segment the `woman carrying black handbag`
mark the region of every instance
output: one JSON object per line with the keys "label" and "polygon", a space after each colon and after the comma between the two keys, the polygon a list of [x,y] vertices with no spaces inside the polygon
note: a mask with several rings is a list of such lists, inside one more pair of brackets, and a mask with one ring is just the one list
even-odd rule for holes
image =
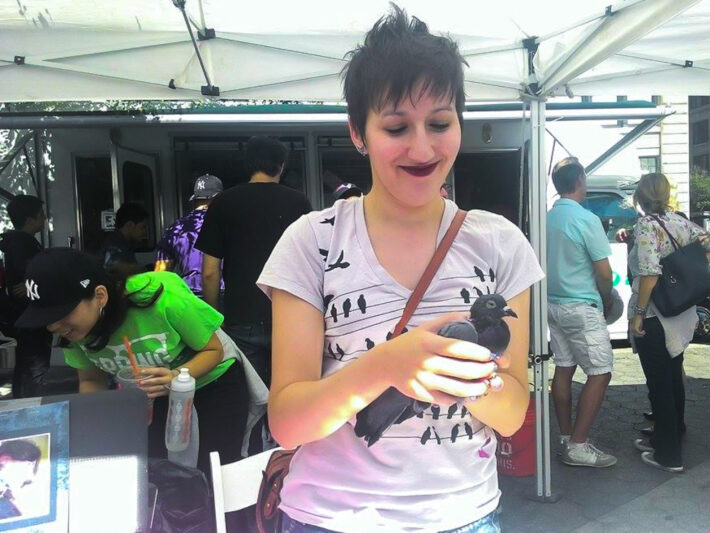
{"label": "woman carrying black handbag", "polygon": [[694,305],[674,316],[663,316],[654,303],[652,294],[663,271],[661,262],[678,249],[699,240],[706,252],[710,251],[710,239],[702,228],[670,210],[670,184],[662,173],[643,175],[634,194],[634,204],[646,214],[638,220],[634,231],[635,243],[629,255],[629,266],[633,275],[632,294],[629,304],[630,329],[632,345],[638,353],[647,383],[653,412],[656,420],[654,432],[650,439],[637,439],[633,445],[642,452],[642,459],[646,464],[670,472],[683,472],[680,437],[684,422],[685,392],[682,375],[683,353],[690,342],[698,319]]}

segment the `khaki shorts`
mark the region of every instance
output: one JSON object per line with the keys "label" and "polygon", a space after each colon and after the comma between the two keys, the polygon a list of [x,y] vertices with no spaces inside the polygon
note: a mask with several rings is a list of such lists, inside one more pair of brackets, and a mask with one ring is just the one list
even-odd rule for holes
{"label": "khaki shorts", "polygon": [[551,337],[551,345],[555,365],[561,367],[572,367],[578,364],[587,375],[598,375],[612,372],[613,365],[613,354],[606,322],[601,310],[587,303],[556,303],[548,302],[548,320]]}

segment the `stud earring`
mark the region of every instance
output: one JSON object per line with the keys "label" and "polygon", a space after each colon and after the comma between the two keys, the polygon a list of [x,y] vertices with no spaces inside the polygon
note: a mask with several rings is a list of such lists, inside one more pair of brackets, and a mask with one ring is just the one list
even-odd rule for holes
{"label": "stud earring", "polygon": [[365,156],[368,154],[366,147],[363,145],[355,147],[360,155]]}

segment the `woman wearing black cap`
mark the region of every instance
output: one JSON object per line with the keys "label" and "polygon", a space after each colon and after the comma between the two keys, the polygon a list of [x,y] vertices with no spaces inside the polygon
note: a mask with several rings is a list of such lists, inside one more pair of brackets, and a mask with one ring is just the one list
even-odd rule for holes
{"label": "woman wearing black cap", "polygon": [[[113,281],[91,256],[69,248],[53,248],[38,254],[26,268],[26,288],[30,305],[17,322],[17,327],[44,327],[63,338],[60,342],[67,364],[78,370],[81,394],[108,389],[108,376],[130,365],[123,339],[128,338],[144,374],[152,376],[139,384],[150,398],[155,398],[153,421],[149,430],[149,455],[156,457],[165,456],[164,435],[168,389],[179,368],[187,367],[196,381],[195,406],[198,412],[200,428],[200,445],[198,467],[207,471],[210,451],[219,451],[223,462],[239,460],[247,417],[249,398],[243,366],[235,363],[236,348],[221,330],[222,315],[193,295],[185,283],[175,273],[151,272],[139,274],[120,282]],[[225,432],[224,427],[232,427],[235,431]]]}

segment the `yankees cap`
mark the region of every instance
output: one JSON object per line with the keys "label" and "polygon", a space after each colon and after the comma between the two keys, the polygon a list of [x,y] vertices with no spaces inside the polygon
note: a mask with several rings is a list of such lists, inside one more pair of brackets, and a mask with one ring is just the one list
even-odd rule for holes
{"label": "yankees cap", "polygon": [[96,286],[105,280],[105,274],[101,268],[97,259],[86,253],[70,248],[51,248],[39,252],[28,264],[25,274],[25,285],[28,303],[28,307],[15,323],[15,327],[31,329],[44,327],[57,321],[68,315],[82,300],[91,296]]}
{"label": "yankees cap", "polygon": [[190,198],[190,200],[201,199],[210,199],[217,195],[223,191],[223,182],[217,177],[210,174],[204,174],[196,179],[193,190],[193,194]]}

